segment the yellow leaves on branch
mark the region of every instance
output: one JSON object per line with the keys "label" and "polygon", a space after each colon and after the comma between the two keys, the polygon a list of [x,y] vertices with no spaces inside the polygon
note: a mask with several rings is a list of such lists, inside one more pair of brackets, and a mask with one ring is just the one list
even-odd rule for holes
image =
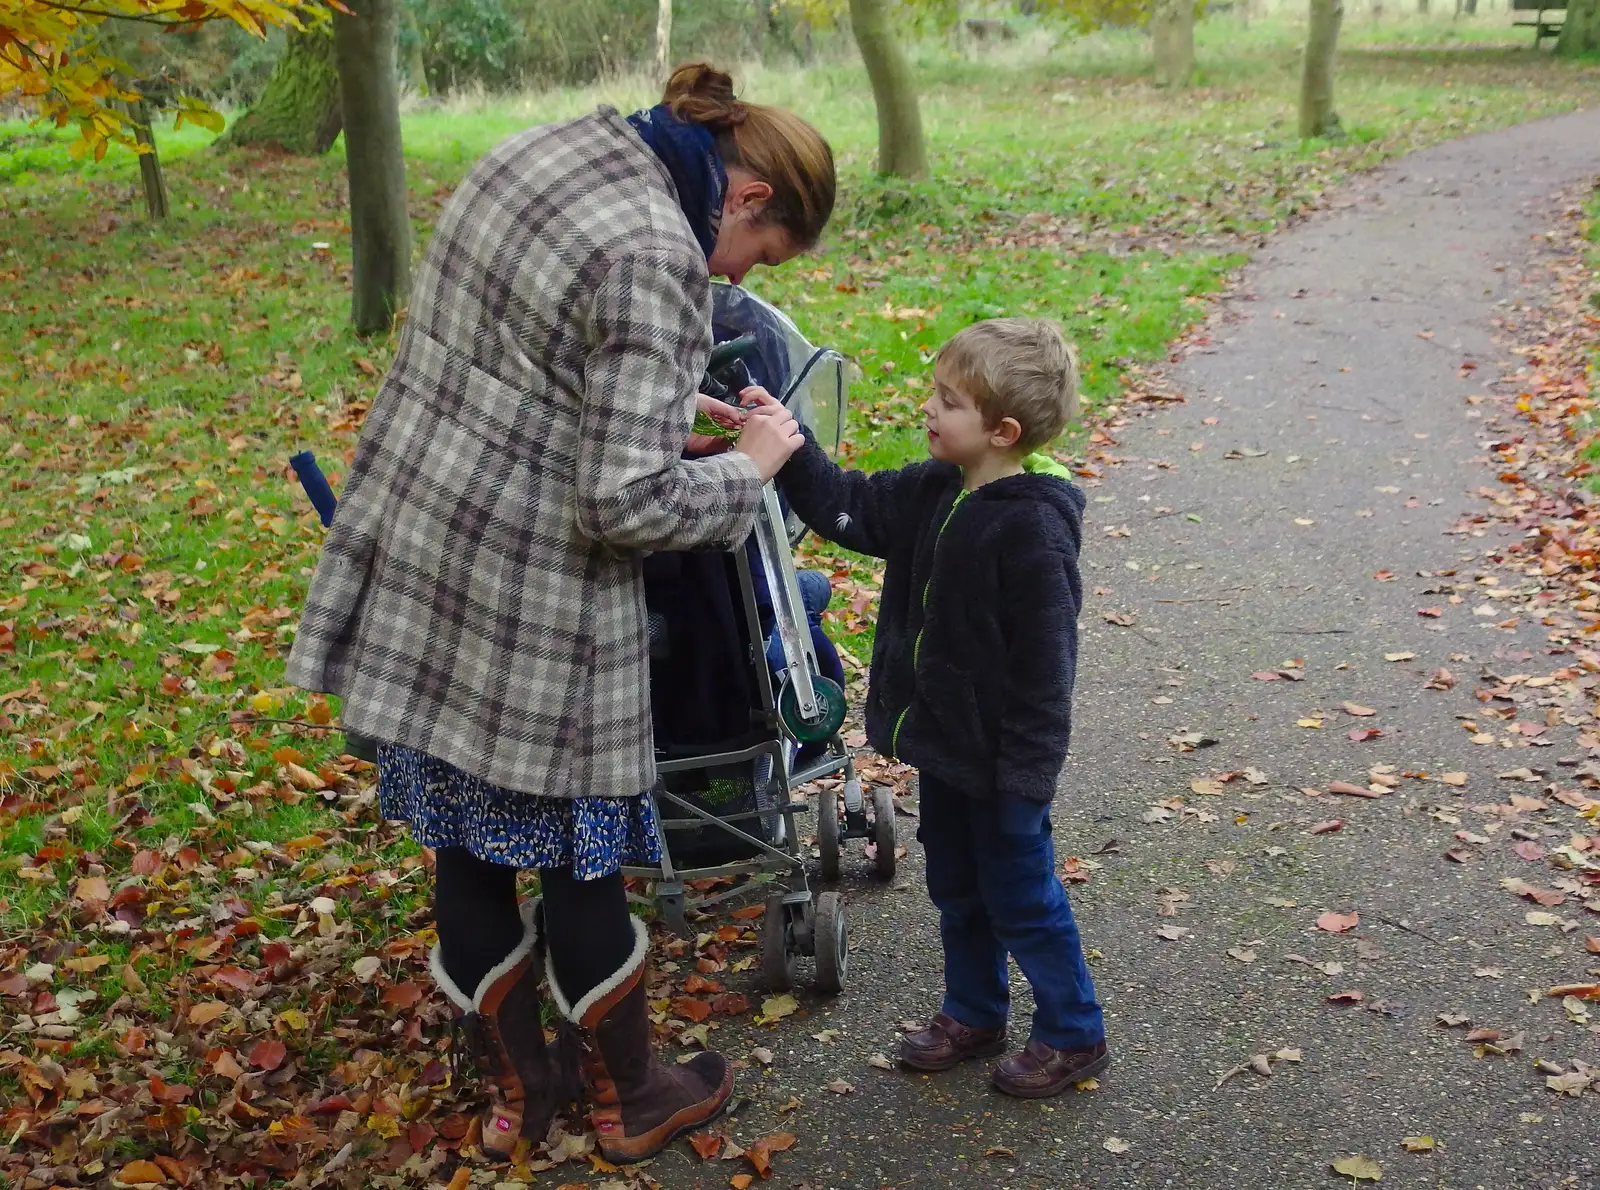
{"label": "yellow leaves on branch", "polygon": [[[342,8],[337,0],[0,0],[0,100],[18,96],[59,127],[76,124],[80,135],[72,147],[73,156],[103,158],[111,140],[134,146],[124,105],[142,98],[136,88],[123,76],[127,66],[102,52],[97,43],[98,28],[107,20],[125,20],[180,30],[215,20],[230,20],[258,37],[271,26],[302,29],[326,22],[329,7]],[[220,132],[223,118],[204,103],[187,96],[175,100],[178,124],[187,120]]]}

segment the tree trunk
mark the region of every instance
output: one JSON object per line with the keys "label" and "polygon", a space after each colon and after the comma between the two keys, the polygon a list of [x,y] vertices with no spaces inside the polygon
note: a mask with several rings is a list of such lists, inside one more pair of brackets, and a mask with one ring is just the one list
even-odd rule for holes
{"label": "tree trunk", "polygon": [[404,0],[400,0],[400,51],[404,65],[403,78],[417,95],[427,96],[429,92],[421,34],[411,5]]}
{"label": "tree trunk", "polygon": [[911,178],[924,177],[928,171],[915,82],[908,63],[893,35],[888,18],[888,0],[850,0],[849,8],[853,32],[870,79],[875,101],[879,133],[878,173]]}
{"label": "tree trunk", "polygon": [[1194,0],[1156,0],[1150,21],[1153,40],[1154,80],[1158,87],[1183,87],[1188,85],[1195,66],[1194,37]]}
{"label": "tree trunk", "polygon": [[673,0],[658,0],[658,9],[655,36],[655,74],[657,79],[662,81],[666,79],[671,68],[671,32],[673,13]]}
{"label": "tree trunk", "polygon": [[1559,56],[1570,56],[1600,52],[1600,0],[1569,0],[1564,23],[1555,51]]}
{"label": "tree trunk", "polygon": [[1310,0],[1310,20],[1304,60],[1299,107],[1299,132],[1302,138],[1335,136],[1341,127],[1333,103],[1333,70],[1336,47],[1343,15],[1343,0]]}
{"label": "tree trunk", "polygon": [[290,33],[284,50],[259,100],[215,142],[222,147],[249,145],[273,146],[296,155],[321,156],[332,146],[341,128],[340,96],[333,41],[325,29]]}
{"label": "tree trunk", "polygon": [[142,187],[149,215],[152,219],[163,220],[169,216],[168,194],[151,127],[148,105],[142,100],[127,105],[136,143],[141,146],[148,146],[148,151],[139,155]]}
{"label": "tree trunk", "polygon": [[345,0],[351,14],[334,14],[334,41],[343,109],[352,234],[353,276],[352,320],[358,335],[387,331],[409,293],[410,227],[398,105],[397,64],[397,0]]}

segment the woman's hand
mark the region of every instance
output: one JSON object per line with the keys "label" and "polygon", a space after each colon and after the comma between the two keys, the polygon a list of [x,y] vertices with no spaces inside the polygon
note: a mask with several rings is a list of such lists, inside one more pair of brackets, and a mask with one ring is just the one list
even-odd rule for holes
{"label": "woman's hand", "polygon": [[[697,394],[696,410],[725,428],[737,431],[743,428],[747,416],[745,411],[705,394]],[[717,435],[691,433],[686,446],[686,452],[703,455],[719,453],[728,449],[733,445],[733,439]]]}
{"label": "woman's hand", "polygon": [[765,482],[775,476],[789,457],[805,443],[800,427],[790,411],[758,385],[741,391],[740,400],[748,409],[741,435],[735,449],[752,459]]}

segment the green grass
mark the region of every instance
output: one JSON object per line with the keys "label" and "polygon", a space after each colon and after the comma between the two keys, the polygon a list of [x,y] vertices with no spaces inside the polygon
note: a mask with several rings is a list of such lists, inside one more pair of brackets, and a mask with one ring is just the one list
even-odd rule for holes
{"label": "green grass", "polygon": [[[86,1017],[121,996],[124,962],[148,985],[131,1017],[157,1022],[170,1004],[204,999],[203,961],[179,949],[73,930],[78,881],[103,870],[109,886],[146,889],[147,926],[170,943],[209,937],[211,907],[236,897],[261,933],[240,936],[228,962],[257,966],[264,943],[296,928],[274,905],[333,896],[353,956],[403,933],[424,892],[414,848],[397,829],[374,822],[368,777],[332,763],[336,735],[313,727],[329,708],[283,685],[282,665],[322,534],[285,462],[295,449],[314,448],[337,487],[393,341],[360,342],[347,331],[349,239],[340,153],[315,161],[209,151],[206,133],[157,129],[175,212],[161,227],[144,219],[132,154],[115,147],[101,163],[72,161],[60,134],[0,124],[0,484],[0,695],[0,969],[19,970],[21,949],[68,937],[115,961],[75,984],[100,991]],[[1293,134],[1297,26],[1207,21],[1200,31],[1200,86],[1176,95],[1149,86],[1142,37],[1116,32],[964,60],[918,51],[933,180],[912,185],[874,178],[875,119],[863,73],[850,62],[750,73],[751,97],[791,105],[816,121],[837,148],[843,188],[835,225],[818,253],[751,283],[855,364],[846,452],[853,465],[883,468],[922,456],[918,425],[932,351],[970,320],[1010,312],[1057,317],[1080,345],[1090,420],[1197,319],[1254,242],[1310,210],[1349,173],[1419,144],[1573,107],[1593,96],[1600,70],[1473,43],[1506,35],[1491,21],[1349,27],[1338,80],[1347,140],[1301,144]],[[640,82],[410,111],[403,122],[419,251],[450,189],[482,151],[513,130],[609,101],[627,109],[651,98]],[[839,585],[832,630],[858,658],[868,655],[874,564],[813,545]],[[343,1046],[300,1047],[306,1070],[326,1071]],[[304,1008],[326,1022],[357,1012],[346,998]],[[1090,480],[1094,466],[1071,435],[1059,449]],[[318,773],[326,793],[296,791],[293,764]],[[272,988],[271,1012],[305,1000],[300,989]],[[132,873],[141,851],[159,855],[158,876]],[[97,1061],[93,1029],[73,1043]],[[303,853],[285,845],[324,835]]]}

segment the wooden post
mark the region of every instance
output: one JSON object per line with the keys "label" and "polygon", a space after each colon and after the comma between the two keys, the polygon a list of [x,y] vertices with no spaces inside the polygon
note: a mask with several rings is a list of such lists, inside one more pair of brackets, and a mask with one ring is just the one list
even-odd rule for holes
{"label": "wooden post", "polygon": [[168,194],[151,127],[148,105],[141,99],[125,105],[133,127],[136,144],[148,150],[139,153],[142,187],[149,215],[152,219],[165,220],[169,214]]}

